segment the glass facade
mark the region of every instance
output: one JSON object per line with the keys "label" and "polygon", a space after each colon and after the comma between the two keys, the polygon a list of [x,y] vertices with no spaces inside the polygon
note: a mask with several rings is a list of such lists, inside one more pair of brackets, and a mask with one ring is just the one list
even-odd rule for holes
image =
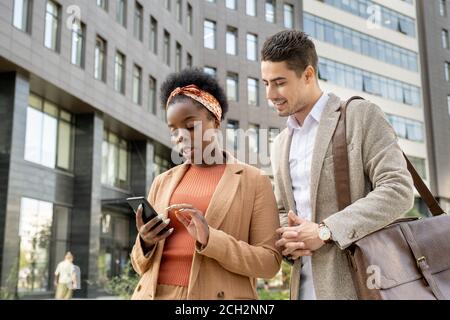
{"label": "glass facade", "polygon": [[421,106],[421,96],[420,89],[415,86],[395,80],[344,64],[320,57],[319,60],[319,77],[321,80],[328,81],[340,86],[376,95],[405,104],[417,107]]}
{"label": "glass facade", "polygon": [[417,142],[424,142],[424,126],[423,122],[418,121],[398,116],[394,115],[387,114],[387,118],[393,127],[398,137],[404,139]]}
{"label": "glass facade", "polygon": [[358,31],[354,30],[310,14],[304,13],[304,31],[315,39],[329,43],[369,57],[413,71],[418,71],[418,55],[414,52],[376,38],[367,35]]}
{"label": "glass facade", "polygon": [[382,6],[375,2],[370,0],[317,0],[328,4],[348,12],[366,19],[372,18],[372,16],[380,16],[380,21],[374,21],[382,26],[409,36],[414,37],[416,36],[415,23],[413,19],[389,8]]}
{"label": "glass facade", "polygon": [[43,165],[50,168],[56,168],[64,170],[71,171],[73,167],[73,134],[74,130],[73,121],[74,120],[71,114],[61,109],[56,105],[34,94],[30,94],[29,101],[29,105],[27,109],[25,148],[24,156],[25,160]]}
{"label": "glass facade", "polygon": [[19,296],[23,294],[50,291],[53,287],[52,283],[53,273],[56,267],[56,263],[62,260],[68,247],[68,232],[70,224],[70,211],[68,208],[55,205],[53,203],[22,197],[20,207],[19,232],[20,244],[18,278],[17,287]]}
{"label": "glass facade", "polygon": [[112,132],[104,131],[104,135],[102,147],[102,168],[101,183],[107,186],[128,190],[130,187],[129,183],[130,169],[130,154],[128,142]]}

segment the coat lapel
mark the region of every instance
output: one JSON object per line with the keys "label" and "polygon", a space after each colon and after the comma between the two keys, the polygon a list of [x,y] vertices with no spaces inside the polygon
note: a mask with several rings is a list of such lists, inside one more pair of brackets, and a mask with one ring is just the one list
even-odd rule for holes
{"label": "coat lapel", "polygon": [[165,184],[167,189],[163,192],[161,192],[161,200],[162,208],[157,212],[162,212],[164,219],[167,219],[168,213],[166,209],[169,205],[172,195],[179,183],[185,174],[189,167],[189,164],[186,163],[181,165],[177,168],[170,172],[167,177],[168,181]]}
{"label": "coat lapel", "polygon": [[280,167],[281,179],[284,185],[285,197],[287,201],[287,208],[285,208],[286,211],[293,210],[296,214],[296,208],[295,201],[293,193],[292,182],[290,172],[290,165],[289,161],[290,151],[292,139],[292,135],[288,130],[287,136],[282,146],[282,151]]}
{"label": "coat lapel", "polygon": [[[240,175],[243,169],[243,165],[238,162],[227,153],[228,160],[222,178],[221,178],[211,199],[207,211],[206,209],[205,217],[208,223],[211,228],[218,229],[228,212],[233,202],[240,183],[241,175]],[[194,287],[199,271],[203,256],[199,254],[194,254],[189,282],[188,297],[190,292]]]}
{"label": "coat lapel", "polygon": [[320,120],[315,142],[312,159],[311,172],[311,182],[310,182],[312,214],[312,221],[315,222],[316,212],[316,203],[318,187],[321,172],[324,159],[334,133],[340,114],[338,110],[340,106],[340,99],[333,94],[329,94],[329,99],[323,114]]}

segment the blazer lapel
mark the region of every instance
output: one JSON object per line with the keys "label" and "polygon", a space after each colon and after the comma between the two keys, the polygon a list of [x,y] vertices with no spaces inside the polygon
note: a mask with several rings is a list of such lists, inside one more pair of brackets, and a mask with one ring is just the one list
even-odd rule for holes
{"label": "blazer lapel", "polygon": [[337,124],[340,114],[338,110],[340,106],[340,99],[333,94],[329,94],[330,97],[321,118],[317,132],[316,137],[312,159],[311,172],[311,180],[310,184],[312,213],[312,221],[315,222],[315,217],[317,193],[320,176],[324,159]]}
{"label": "blazer lapel", "polygon": [[289,161],[290,151],[292,139],[292,135],[288,130],[287,136],[282,146],[282,151],[280,167],[281,179],[283,181],[286,201],[287,201],[287,208],[285,208],[286,211],[293,210],[296,214],[296,208],[295,201],[293,193],[292,182],[290,172],[290,165]]}
{"label": "blazer lapel", "polygon": [[160,201],[162,207],[159,211],[166,220],[168,216],[168,213],[166,209],[169,205],[172,195],[179,183],[185,174],[189,167],[189,164],[186,163],[181,165],[176,169],[170,172],[166,178],[168,181],[164,183],[167,187],[161,194],[161,203]]}
{"label": "blazer lapel", "polygon": [[[243,169],[243,165],[238,162],[228,154],[229,159],[226,166],[223,174],[210,201],[210,205],[206,211],[205,216],[209,226],[215,229],[218,229],[228,212],[233,202],[240,183],[241,176],[240,174]],[[196,281],[203,256],[198,254],[194,254],[189,282],[188,296]]]}

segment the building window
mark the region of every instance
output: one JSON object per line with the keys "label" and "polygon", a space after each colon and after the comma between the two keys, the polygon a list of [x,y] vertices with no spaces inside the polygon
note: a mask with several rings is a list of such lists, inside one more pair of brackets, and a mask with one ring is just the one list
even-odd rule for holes
{"label": "building window", "polygon": [[176,45],[175,60],[175,71],[178,72],[182,70],[182,46],[177,41]]}
{"label": "building window", "polygon": [[448,82],[450,82],[450,64],[449,62],[445,62],[444,67],[445,80]]}
{"label": "building window", "polygon": [[61,10],[59,5],[52,1],[47,1],[46,7],[45,30],[45,36],[44,41],[45,47],[55,51],[59,51],[60,23],[60,12]]}
{"label": "building window", "polygon": [[32,7],[32,0],[14,0],[14,6],[13,25],[17,28],[25,32],[30,33],[31,31],[31,19],[32,13],[31,15]]}
{"label": "building window", "polygon": [[182,23],[182,1],[180,0],[176,0],[176,8],[175,6],[177,21],[180,23]]}
{"label": "building window", "polygon": [[97,6],[105,10],[106,12],[108,9],[108,0],[96,0],[96,2]]}
{"label": "building window", "polygon": [[115,76],[114,87],[116,91],[125,94],[125,65],[125,57],[122,53],[118,52],[116,52],[115,61]]}
{"label": "building window", "polygon": [[444,49],[448,49],[449,47],[449,41],[448,34],[448,30],[444,29],[441,32],[441,36],[442,46]]}
{"label": "building window", "polygon": [[387,118],[393,127],[396,133],[399,138],[406,139],[411,141],[422,142],[424,141],[424,126],[422,122],[417,121],[402,117],[393,115],[387,115]]}
{"label": "building window", "polygon": [[284,17],[284,24],[285,28],[289,28],[290,29],[294,28],[294,6],[290,4],[285,4],[283,5]]}
{"label": "building window", "polygon": [[226,144],[227,149],[232,150],[237,150],[239,146],[238,143],[239,138],[238,136],[239,122],[234,120],[228,120],[226,129],[226,133],[227,141],[226,140],[227,146]]}
{"label": "building window", "polygon": [[50,290],[50,249],[52,237],[53,213],[53,205],[52,203],[35,200],[27,198],[22,198],[20,206],[19,234],[20,240],[20,258],[17,289],[19,293],[44,292]]}
{"label": "building window", "polygon": [[226,8],[233,10],[236,10],[237,9],[237,5],[236,0],[226,0],[225,2]]}
{"label": "building window", "polygon": [[421,106],[421,94],[419,88],[406,83],[382,76],[357,68],[320,57],[319,62],[319,80],[328,81],[344,87],[366,92],[372,94],[376,95],[405,104],[417,107]]}
{"label": "building window", "polygon": [[272,149],[273,143],[275,139],[279,134],[280,133],[280,129],[279,128],[275,128],[271,127],[270,129],[269,127],[268,143],[268,147],[269,155]]}
{"label": "building window", "polygon": [[427,178],[426,161],[424,160],[426,159],[409,156],[408,157],[408,158],[413,166],[416,170],[420,177],[424,180],[428,179]]}
{"label": "building window", "polygon": [[274,23],[276,22],[276,11],[275,0],[266,0],[265,5],[265,18],[267,22]]}
{"label": "building window", "polygon": [[130,155],[128,143],[126,140],[122,139],[114,133],[108,131],[104,131],[104,134],[102,148],[102,174],[101,178],[102,184],[112,187],[120,188],[125,190],[129,189],[129,167]]}
{"label": "building window", "polygon": [[214,49],[216,48],[216,24],[214,21],[206,20],[204,22],[204,46],[205,48]]}
{"label": "building window", "polygon": [[257,14],[257,5],[256,0],[246,0],[246,14],[249,16],[256,16]]}
{"label": "building window", "polygon": [[193,11],[192,7],[188,2],[187,7],[187,19],[186,23],[187,25],[187,29],[188,33],[192,35],[193,33]]}
{"label": "building window", "polygon": [[166,10],[170,11],[171,9],[171,0],[164,0],[164,6]]}
{"label": "building window", "polygon": [[170,47],[170,35],[165,29],[164,32],[164,40],[163,53],[164,63],[169,66],[170,66],[170,56],[171,52]]}
{"label": "building window", "polygon": [[149,111],[155,115],[157,114],[157,81],[154,77],[150,76],[149,78],[149,82],[148,101],[148,107]]}
{"label": "building window", "polygon": [[254,106],[258,106],[259,104],[259,91],[258,80],[253,78],[248,78],[247,89],[248,101],[248,105]]}
{"label": "building window", "polygon": [[134,25],[134,37],[141,41],[143,40],[143,7],[137,2],[135,2],[135,6]]}
{"label": "building window", "polygon": [[326,42],[373,58],[391,64],[413,71],[418,71],[418,54],[412,51],[382,40],[372,37],[360,32],[310,14],[304,13],[304,31],[312,37],[318,40]]}
{"label": "building window", "polygon": [[365,19],[371,18],[373,14],[373,10],[369,10],[367,9],[376,6],[377,10],[380,14],[380,21],[382,26],[409,36],[414,37],[416,36],[415,23],[414,19],[381,5],[378,3],[371,0],[319,0],[325,3],[333,6],[350,13],[361,17]]}
{"label": "building window", "polygon": [[227,73],[226,85],[227,97],[229,101],[238,101],[238,91],[239,87],[238,82],[238,74],[230,72]]}
{"label": "building window", "polygon": [[171,168],[170,162],[157,154],[155,154],[154,159],[154,172],[153,176],[155,177],[168,170]]}
{"label": "building window", "polygon": [[450,116],[450,95],[448,95],[447,98],[448,112]]}
{"label": "building window", "polygon": [[445,17],[447,15],[446,4],[446,0],[439,0],[439,10],[440,16]]}
{"label": "building window", "polygon": [[247,59],[251,61],[257,61],[258,59],[258,42],[257,35],[249,33],[247,33]]}
{"label": "building window", "polygon": [[150,51],[153,52],[156,56],[157,52],[158,34],[158,23],[156,19],[152,16],[150,18],[150,45],[149,43]]}
{"label": "building window", "polygon": [[116,0],[116,21],[123,26],[126,27],[126,23],[127,9],[126,11],[127,5],[127,1],[125,0]]}
{"label": "building window", "polygon": [[236,28],[232,27],[227,27],[226,38],[226,53],[230,55],[237,55],[237,46],[238,32]]}
{"label": "building window", "polygon": [[133,72],[133,103],[140,105],[141,105],[141,101],[142,97],[141,93],[142,91],[142,70],[140,66],[134,65]]}
{"label": "building window", "polygon": [[259,125],[255,124],[249,124],[248,132],[249,144],[249,151],[254,153],[258,153],[259,151]]}
{"label": "building window", "polygon": [[27,109],[25,144],[25,149],[24,156],[25,160],[43,165],[50,168],[56,168],[68,171],[71,171],[73,167],[73,118],[71,114],[61,109],[56,105],[33,94],[30,94],[29,101],[29,105]]}
{"label": "building window", "polygon": [[106,82],[106,56],[107,44],[105,40],[98,36],[97,35],[94,56],[94,78],[101,81]]}
{"label": "building window", "polygon": [[217,71],[217,69],[213,67],[211,67],[205,66],[203,69],[204,72],[214,77],[216,77]]}
{"label": "building window", "polygon": [[191,54],[187,53],[186,58],[186,63],[187,67],[192,68],[193,66],[193,58]]}
{"label": "building window", "polygon": [[85,43],[85,25],[79,21],[75,21],[72,25],[72,33],[71,56],[71,63],[80,67],[84,69],[84,59],[85,49],[84,51]]}

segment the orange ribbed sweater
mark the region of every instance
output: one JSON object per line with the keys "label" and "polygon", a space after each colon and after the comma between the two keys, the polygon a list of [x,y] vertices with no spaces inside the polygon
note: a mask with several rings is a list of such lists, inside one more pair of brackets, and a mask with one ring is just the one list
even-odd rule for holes
{"label": "orange ribbed sweater", "polygon": [[[158,279],[158,284],[182,286],[187,287],[189,283],[189,279],[192,261],[195,248],[195,241],[190,235],[182,223],[178,221],[174,213],[169,212],[170,224],[170,228],[174,228],[173,234],[166,239],[162,256]],[[190,204],[205,214],[210,202],[212,196],[224,172],[225,165],[216,165],[218,166],[204,167],[192,166],[188,169],[171,196],[170,205],[177,204]]]}

